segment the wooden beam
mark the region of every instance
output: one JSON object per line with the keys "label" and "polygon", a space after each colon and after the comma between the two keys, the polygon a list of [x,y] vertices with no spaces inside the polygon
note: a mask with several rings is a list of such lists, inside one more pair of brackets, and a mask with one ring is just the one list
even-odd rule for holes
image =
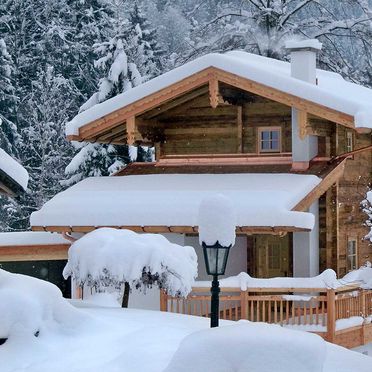
{"label": "wooden beam", "polygon": [[211,94],[211,103],[212,107],[218,105],[219,100],[218,89],[218,81],[286,105],[345,126],[349,128],[355,129],[354,120],[353,116],[341,112],[311,101],[303,99],[292,94],[286,93],[279,90],[213,67],[210,67],[178,82],[140,99],[131,104],[121,108],[101,118],[95,120],[81,127],[78,136],[74,135],[68,137],[67,139],[81,141],[97,138],[102,134],[124,122],[129,118],[143,113],[183,95],[184,94],[204,85],[209,83],[209,90]]}
{"label": "wooden beam", "polygon": [[33,245],[11,246],[4,246],[0,247],[0,262],[25,261],[57,260],[66,260],[67,258],[68,250],[70,246],[69,244],[51,244],[49,245]]}
{"label": "wooden beam", "polygon": [[148,120],[152,119],[166,112],[186,103],[195,99],[207,93],[208,93],[209,89],[208,87],[203,87],[199,89],[180,97],[165,104],[145,114],[145,119]]}
{"label": "wooden beam", "polygon": [[345,158],[340,164],[331,171],[317,186],[298,203],[291,211],[306,211],[313,203],[316,200],[322,195],[334,184],[341,178],[344,172],[346,162]]}
{"label": "wooden beam", "polygon": [[243,121],[242,106],[237,106],[237,121],[238,139],[238,146],[237,151],[238,153],[242,153],[244,152],[243,147]]}
{"label": "wooden beam", "polygon": [[210,103],[211,107],[215,109],[218,106],[219,102],[219,83],[217,77],[214,75],[212,73],[209,82],[209,95]]}
{"label": "wooden beam", "polygon": [[347,158],[360,153],[367,151],[371,151],[372,149],[372,145],[368,145],[370,146],[363,147],[359,149],[358,149],[348,152],[341,154],[333,158],[333,160],[337,160],[343,158]]}
{"label": "wooden beam", "polygon": [[299,138],[302,140],[304,140],[307,134],[308,116],[306,111],[301,110],[297,110],[297,116],[298,132]]}
{"label": "wooden beam", "polygon": [[214,73],[219,81],[236,87],[243,90],[247,91],[294,108],[305,111],[310,114],[323,118],[350,128],[355,129],[354,118],[353,116],[349,115],[322,105],[299,97],[292,94],[286,93],[274,88],[266,86],[262,84],[224,71],[216,68],[214,68]]}
{"label": "wooden beam", "polygon": [[[198,226],[174,226],[152,225],[150,226],[32,226],[33,231],[67,232],[87,233],[103,227],[108,227],[120,229],[127,229],[136,232],[161,233],[198,233]],[[237,234],[273,234],[278,235],[289,232],[303,232],[310,231],[310,229],[300,228],[292,226],[241,226],[236,228]]]}

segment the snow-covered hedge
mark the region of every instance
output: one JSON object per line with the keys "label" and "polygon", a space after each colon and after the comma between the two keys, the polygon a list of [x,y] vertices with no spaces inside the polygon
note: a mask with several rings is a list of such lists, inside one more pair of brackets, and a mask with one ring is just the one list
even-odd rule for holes
{"label": "snow-covered hedge", "polygon": [[71,305],[63,298],[60,290],[54,285],[45,281],[23,275],[10,273],[0,269],[0,338],[5,339],[19,335],[38,336],[45,328],[58,326],[67,327],[72,327],[82,320],[80,312]]}
{"label": "snow-covered hedge", "polygon": [[70,276],[80,285],[96,286],[100,289],[107,287],[119,287],[123,282],[128,282],[132,288],[145,288],[154,284],[164,289],[172,295],[186,296],[191,291],[194,280],[197,275],[197,258],[194,248],[170,243],[164,236],[155,234],[140,234],[127,230],[121,230],[110,228],[101,228],[87,234],[72,245],[69,250],[68,257],[68,262],[63,272],[65,278]]}

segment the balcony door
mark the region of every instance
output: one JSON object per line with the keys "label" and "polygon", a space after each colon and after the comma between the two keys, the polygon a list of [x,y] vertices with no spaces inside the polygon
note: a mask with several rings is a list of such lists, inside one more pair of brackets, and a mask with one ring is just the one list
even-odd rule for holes
{"label": "balcony door", "polygon": [[283,237],[267,235],[260,235],[255,238],[255,245],[257,264],[257,277],[263,278],[292,276],[291,260],[292,261],[289,236],[287,235]]}

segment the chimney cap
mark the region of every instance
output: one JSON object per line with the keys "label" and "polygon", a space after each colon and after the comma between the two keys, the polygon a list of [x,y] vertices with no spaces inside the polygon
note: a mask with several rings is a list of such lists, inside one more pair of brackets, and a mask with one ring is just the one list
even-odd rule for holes
{"label": "chimney cap", "polygon": [[287,41],[285,45],[286,49],[288,49],[292,52],[301,51],[312,51],[316,52],[322,49],[322,43],[320,42],[316,39],[307,39],[305,40],[295,40]]}

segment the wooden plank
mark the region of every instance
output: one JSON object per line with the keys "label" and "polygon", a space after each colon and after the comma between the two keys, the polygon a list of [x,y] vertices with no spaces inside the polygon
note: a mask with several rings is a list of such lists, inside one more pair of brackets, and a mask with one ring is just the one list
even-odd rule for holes
{"label": "wooden plank", "polygon": [[219,81],[283,104],[292,107],[345,126],[351,128],[355,128],[353,116],[338,111],[327,107],[278,90],[224,71],[214,67],[210,67],[202,71],[180,81],[148,96],[144,97],[129,105],[119,109],[103,117],[93,121],[83,126],[79,130],[79,136],[68,136],[68,140],[85,140],[97,138],[101,133],[106,132],[120,124],[124,123],[129,117],[138,115],[150,110],[182,95],[207,83],[209,84],[211,95],[211,105],[217,107],[218,103],[218,93],[217,86]]}
{"label": "wooden plank", "polygon": [[217,107],[219,103],[219,84],[218,80],[214,74],[212,74],[210,75],[209,84],[209,94],[210,104],[213,109],[217,108]]}
{"label": "wooden plank", "polygon": [[333,342],[335,336],[336,328],[336,316],[335,295],[335,291],[332,289],[328,289],[327,292],[327,339],[329,342]]}
{"label": "wooden plank", "polygon": [[48,245],[33,245],[11,246],[6,246],[0,247],[0,262],[25,261],[57,260],[67,260],[68,250],[71,244],[50,244]]}
{"label": "wooden plank", "polygon": [[346,159],[344,159],[341,163],[326,176],[317,186],[298,203],[291,211],[306,211],[313,203],[316,200],[322,195],[334,184],[342,177],[344,172]]}
{"label": "wooden plank", "polygon": [[237,151],[238,153],[242,153],[244,152],[243,145],[243,121],[242,106],[237,106],[237,123],[238,141],[238,146]]}
{"label": "wooden plank", "polygon": [[302,110],[297,110],[297,114],[298,134],[301,140],[304,140],[307,134],[308,116],[306,111]]}

